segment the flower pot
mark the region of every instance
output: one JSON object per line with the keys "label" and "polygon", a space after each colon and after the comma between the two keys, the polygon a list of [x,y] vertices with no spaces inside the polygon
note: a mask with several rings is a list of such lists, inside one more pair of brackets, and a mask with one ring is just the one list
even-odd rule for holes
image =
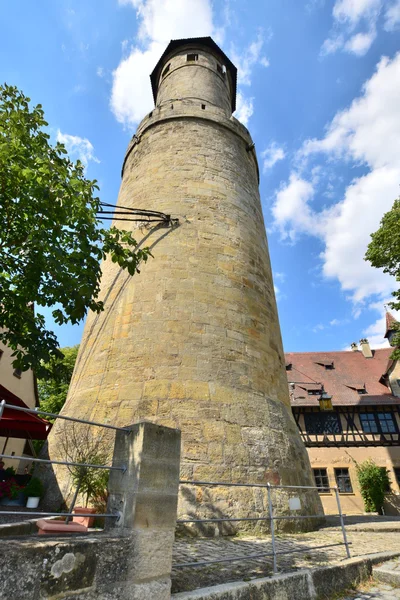
{"label": "flower pot", "polygon": [[16,497],[17,498],[11,499],[7,497],[4,497],[0,499],[0,506],[21,506],[21,507],[25,506],[25,500],[26,502],[25,496],[23,492],[19,492]]}
{"label": "flower pot", "polygon": [[28,497],[26,505],[27,508],[37,508],[39,504],[40,500],[40,497]]}
{"label": "flower pot", "polygon": [[[83,516],[73,516],[73,522],[78,523],[87,527],[92,527],[94,523],[95,517],[93,516],[89,517]],[[73,511],[73,513],[92,515],[96,513],[96,509],[94,508],[80,507],[76,506]]]}

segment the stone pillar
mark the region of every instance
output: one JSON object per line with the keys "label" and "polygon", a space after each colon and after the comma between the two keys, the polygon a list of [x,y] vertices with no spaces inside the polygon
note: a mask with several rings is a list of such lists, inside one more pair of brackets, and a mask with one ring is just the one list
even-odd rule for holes
{"label": "stone pillar", "polygon": [[119,431],[116,436],[113,461],[114,466],[126,466],[126,471],[111,471],[109,483],[109,497],[107,513],[119,511],[121,516],[117,523],[111,518],[106,521],[106,528],[109,534],[119,533],[126,538],[126,552],[129,556],[127,566],[118,582],[120,589],[120,598],[145,600],[149,599],[166,600],[170,598],[171,579],[172,551],[176,521],[180,462],[180,431],[146,422],[131,426],[129,434]]}

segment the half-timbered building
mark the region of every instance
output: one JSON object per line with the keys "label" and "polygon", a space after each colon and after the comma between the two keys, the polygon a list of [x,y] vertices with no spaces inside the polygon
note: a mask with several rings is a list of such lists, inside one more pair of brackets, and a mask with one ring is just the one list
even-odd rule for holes
{"label": "half-timbered building", "polygon": [[[348,514],[363,513],[364,509],[356,474],[356,464],[372,457],[377,465],[389,469],[391,486],[384,508],[388,514],[400,513],[400,361],[392,361],[393,347],[371,350],[367,339],[362,339],[359,344],[352,344],[352,351],[290,353],[286,354],[286,368],[293,413],[308,452],[316,483],[322,489],[321,497],[326,514],[337,511],[334,495],[329,488],[337,485],[342,498],[343,511]],[[396,329],[395,321],[391,314],[387,312],[385,337],[391,342]]]}

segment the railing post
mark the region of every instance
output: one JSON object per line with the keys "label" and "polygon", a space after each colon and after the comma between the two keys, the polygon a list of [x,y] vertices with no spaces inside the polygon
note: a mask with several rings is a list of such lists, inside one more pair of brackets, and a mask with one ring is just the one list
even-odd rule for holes
{"label": "railing post", "polygon": [[126,467],[125,471],[115,470],[110,472],[109,485],[109,496],[107,513],[119,513],[120,517],[117,522],[112,518],[106,518],[106,528],[109,534],[119,534],[127,537],[126,552],[130,554],[128,562],[130,567],[120,578],[121,598],[127,590],[134,598],[157,598],[157,600],[166,600],[170,599],[172,556],[177,510],[180,462],[180,431],[146,422],[131,426],[130,432],[118,431],[116,435],[113,460],[113,467]]}
{"label": "railing post", "polygon": [[271,540],[272,544],[273,560],[273,572],[274,576],[278,572],[277,565],[277,559],[275,541],[275,524],[273,516],[273,507],[272,500],[271,487],[270,483],[267,483],[268,503],[269,516],[270,522]]}
{"label": "railing post", "polygon": [[349,548],[349,544],[347,538],[344,521],[342,512],[341,507],[340,498],[337,485],[333,488],[335,492],[338,509],[338,512],[340,520],[342,531],[344,543],[346,549],[347,557],[349,558],[351,557]]}

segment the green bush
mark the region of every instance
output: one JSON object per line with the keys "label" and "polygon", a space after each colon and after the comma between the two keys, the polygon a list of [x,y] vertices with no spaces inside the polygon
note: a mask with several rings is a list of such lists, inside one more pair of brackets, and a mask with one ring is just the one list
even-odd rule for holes
{"label": "green bush", "polygon": [[382,509],[385,496],[390,490],[390,484],[389,473],[387,469],[377,466],[375,462],[371,459],[368,459],[362,463],[356,463],[356,468],[361,494],[364,502],[365,512],[377,512],[382,513]]}
{"label": "green bush", "polygon": [[27,485],[23,490],[26,497],[43,497],[44,493],[44,488],[43,484],[40,479],[36,477],[32,477]]}

